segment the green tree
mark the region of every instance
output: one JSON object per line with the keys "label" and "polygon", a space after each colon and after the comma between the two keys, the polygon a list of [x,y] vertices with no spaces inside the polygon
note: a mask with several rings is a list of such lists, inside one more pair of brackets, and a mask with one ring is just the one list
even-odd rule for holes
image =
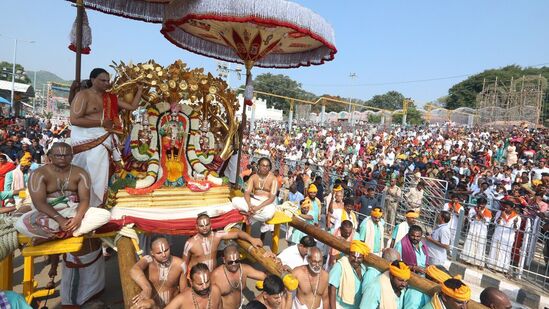
{"label": "green tree", "polygon": [[[260,74],[253,80],[254,90],[271,93],[283,96],[312,101],[314,101],[318,98],[313,94],[302,89],[302,85],[296,81],[285,75],[280,74],[274,75],[270,73],[263,74]],[[267,106],[282,110],[287,114],[290,105],[289,100],[285,99],[268,96],[264,96],[267,102]]]}
{"label": "green tree", "polygon": [[377,115],[371,114],[369,115],[368,116],[368,123],[374,124],[378,124],[381,123],[382,116],[381,115]]}
{"label": "green tree", "polygon": [[[423,115],[421,113],[417,108],[414,103],[410,103],[408,106],[407,112],[406,123],[412,125],[419,125],[424,123]],[[402,123],[403,113],[397,113],[392,115],[392,119],[393,123],[400,124]]]}
{"label": "green tree", "polygon": [[[0,80],[12,81],[12,76],[13,64],[8,62],[3,61],[1,62],[0,63]],[[15,82],[19,83],[30,84],[31,80],[27,75],[25,71],[24,67],[19,64],[16,64],[16,75]],[[17,73],[17,72],[21,72],[22,73]]]}
{"label": "green tree", "polygon": [[[348,111],[349,109],[349,105],[342,103],[327,100],[325,101],[326,107],[326,113],[332,112],[333,111],[337,112],[344,111]],[[335,99],[336,100],[337,100],[359,104],[364,105],[365,101],[359,99],[353,98],[347,98],[335,95],[325,94],[320,97]],[[321,104],[317,104],[313,109],[315,112],[321,110]],[[356,109],[359,110],[361,109]]]}
{"label": "green tree", "polygon": [[369,100],[365,103],[366,105],[389,110],[396,110],[402,108],[403,100],[405,99],[404,95],[399,92],[395,91],[390,91],[380,95],[376,95]]}
{"label": "green tree", "polygon": [[[502,82],[508,84],[512,78],[517,79],[526,75],[540,75],[540,74],[549,80],[549,67],[534,68],[530,67],[523,68],[517,65],[511,65],[498,69],[494,69],[486,70],[478,74],[471,76],[465,80],[456,84],[449,89],[446,104],[446,108],[451,109],[455,109],[461,107],[467,107],[476,108],[476,96],[482,91],[483,83],[493,83],[497,79]],[[549,101],[548,103],[546,99],[544,109],[547,110]]]}

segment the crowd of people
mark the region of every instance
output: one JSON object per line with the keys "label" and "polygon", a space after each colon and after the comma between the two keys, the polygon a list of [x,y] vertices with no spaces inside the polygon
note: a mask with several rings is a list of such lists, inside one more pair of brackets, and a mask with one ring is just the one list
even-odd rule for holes
{"label": "crowd of people", "polygon": [[[289,134],[277,127],[284,124],[267,121],[256,123],[256,128],[245,144],[247,153],[251,158],[265,156],[272,158],[277,168],[275,172],[280,181],[282,200],[295,200],[296,192],[306,196],[308,184],[313,183],[319,192],[318,197],[323,203],[323,211],[329,214],[333,211],[333,188],[341,185],[343,192],[337,205],[343,209],[342,198],[349,198],[350,207],[361,217],[369,217],[373,208],[378,207],[383,210],[388,232],[397,224],[397,208],[401,212],[431,208],[421,214],[423,219],[430,213],[447,210],[450,214],[449,229],[449,247],[458,246],[464,241],[462,258],[465,262],[507,273],[511,266],[518,266],[523,256],[529,263],[539,242],[545,242],[543,255],[547,264],[549,255],[549,170],[547,129],[523,126],[508,128],[469,128],[457,126],[388,127],[364,126],[324,126],[308,123],[297,123]],[[447,186],[447,200],[432,190],[425,190],[425,185],[442,182]],[[253,173],[255,167],[253,161],[243,173]],[[545,277],[548,273],[546,266],[540,271]],[[428,199],[440,201],[426,205]],[[327,219],[326,228],[331,225]]]}
{"label": "crowd of people", "polygon": [[[289,133],[282,122],[259,122],[243,143],[245,155],[262,159],[250,160],[242,175],[247,185],[242,196],[232,200],[234,206],[247,216],[250,223],[261,222],[261,238],[255,238],[242,231],[214,231],[207,213],[196,218],[197,233],[185,242],[182,258],[172,256],[169,242],[164,236],[153,239],[147,254],[132,267],[130,275],[142,291],[132,299],[133,308],[241,308],[245,302],[244,291],[248,278],[258,281],[259,294],[245,308],[410,308],[466,308],[472,293],[466,283],[446,269],[449,248],[456,245],[456,235],[464,234],[463,262],[506,272],[521,253],[520,244],[547,238],[538,237],[548,231],[549,164],[546,129],[514,127],[510,130],[444,126],[405,127],[401,126],[325,126],[299,121]],[[90,85],[75,96],[71,106],[71,132],[63,124],[57,127],[39,119],[3,119],[0,135],[0,173],[2,184],[2,212],[13,212],[18,199],[28,198],[21,192],[29,192],[33,209],[20,210],[15,226],[19,232],[35,239],[49,240],[86,234],[109,222],[109,211],[100,208],[108,182],[107,160],[116,145],[108,132],[115,124],[102,110],[110,79],[106,70],[96,69],[90,75]],[[241,239],[259,248],[272,227],[266,224],[277,208],[286,207],[306,222],[350,243],[350,254],[340,253],[341,247],[319,242],[296,228],[286,234],[289,246],[277,256],[267,255],[284,269],[285,276],[269,275],[243,262],[234,244],[225,246],[220,266],[215,256],[223,240]],[[87,240],[82,251],[66,255],[62,266],[61,299],[64,306],[80,306],[92,299],[104,288],[105,274],[101,245],[98,240]],[[450,199],[435,210],[434,227],[424,225],[426,178],[446,182]],[[497,289],[487,289],[479,299],[493,308],[509,308],[509,299]],[[431,296],[408,284],[413,273],[440,285],[440,292]],[[362,262],[371,253],[389,262],[389,269],[383,272]],[[136,109],[134,102],[119,106],[129,110]],[[0,304],[8,299],[9,293],[0,292]],[[516,231],[528,231],[533,235],[529,240]],[[486,252],[489,234],[493,240],[487,256]],[[70,133],[72,146],[63,142]],[[52,257],[52,270],[58,267]]]}

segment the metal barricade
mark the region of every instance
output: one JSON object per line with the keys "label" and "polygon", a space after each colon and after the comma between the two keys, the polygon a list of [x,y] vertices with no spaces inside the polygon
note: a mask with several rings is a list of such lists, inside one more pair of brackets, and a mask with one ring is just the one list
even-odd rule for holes
{"label": "metal barricade", "polygon": [[482,223],[470,215],[466,215],[474,205],[465,205],[468,209],[459,216],[456,229],[456,236],[452,245],[452,259],[482,268],[486,267],[497,272],[504,273],[507,277],[525,281],[545,289],[549,288],[549,266],[548,262],[549,256],[549,233],[542,231],[543,223],[540,217],[534,216],[527,217],[518,215],[506,224],[499,219],[495,220],[498,210],[492,210],[492,220]]}

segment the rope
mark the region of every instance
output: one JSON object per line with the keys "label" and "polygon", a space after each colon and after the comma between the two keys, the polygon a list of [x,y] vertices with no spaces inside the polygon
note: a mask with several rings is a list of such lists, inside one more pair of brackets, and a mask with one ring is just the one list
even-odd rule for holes
{"label": "rope", "polygon": [[134,224],[132,223],[122,227],[122,228],[115,237],[113,247],[110,242],[106,242],[110,245],[116,250],[115,246],[116,246],[117,242],[123,237],[127,237],[131,239],[136,251],[136,254],[140,257],[142,257],[143,251],[139,246],[139,239],[137,233],[133,228]]}
{"label": "rope", "polygon": [[299,211],[299,207],[296,203],[288,201],[287,201],[280,205],[277,205],[276,208],[279,212],[280,211],[284,212],[287,216],[292,217],[294,216],[299,217],[300,212]]}
{"label": "rope", "polygon": [[13,224],[14,224],[15,220],[13,218],[5,216],[7,217],[0,218],[0,260],[2,260],[13,253],[19,246],[17,236],[17,232]]}

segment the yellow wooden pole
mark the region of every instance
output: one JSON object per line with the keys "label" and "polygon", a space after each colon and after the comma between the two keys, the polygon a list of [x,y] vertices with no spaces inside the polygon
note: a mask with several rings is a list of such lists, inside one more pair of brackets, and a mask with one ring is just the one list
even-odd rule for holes
{"label": "yellow wooden pole", "polygon": [[12,290],[13,288],[13,254],[10,254],[1,261],[0,262],[0,290]]}
{"label": "yellow wooden pole", "polygon": [[280,233],[281,227],[280,229],[280,224],[275,224],[272,238],[272,244],[271,249],[274,254],[278,254],[279,244]]}
{"label": "yellow wooden pole", "polygon": [[23,296],[27,302],[29,304],[32,300],[32,296],[34,288],[35,283],[34,278],[34,257],[30,256],[26,256],[28,257],[24,257],[24,264],[23,281],[22,286],[23,284]]}

